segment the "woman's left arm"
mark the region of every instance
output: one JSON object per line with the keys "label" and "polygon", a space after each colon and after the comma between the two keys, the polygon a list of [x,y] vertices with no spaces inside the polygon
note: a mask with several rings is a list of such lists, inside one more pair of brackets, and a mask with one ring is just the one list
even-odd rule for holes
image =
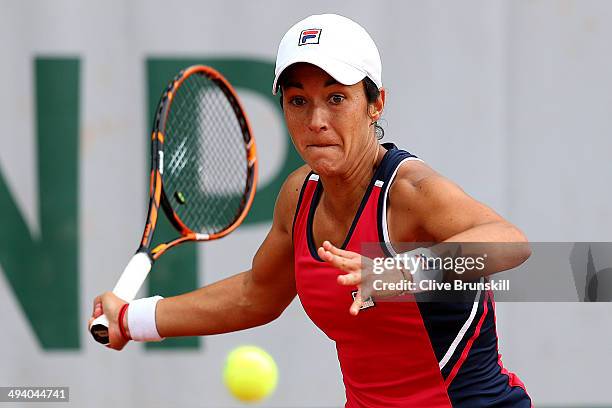
{"label": "woman's left arm", "polygon": [[[473,256],[487,254],[486,269],[465,275],[465,278],[472,278],[513,268],[523,263],[531,254],[526,236],[515,226],[487,206],[472,198],[454,183],[436,173],[423,163],[414,163],[420,171],[413,171],[396,180],[390,192],[390,229],[401,223],[401,219],[410,220],[411,229],[421,231],[434,242],[441,243],[430,248],[435,253],[461,252],[461,256]],[[402,231],[401,225],[391,237],[399,241],[410,240],[409,231]]]}
{"label": "woman's left arm", "polygon": [[[468,280],[513,268],[523,263],[530,256],[531,251],[526,237],[519,229],[486,206],[471,197],[455,184],[436,173],[424,163],[412,162],[402,167],[390,190],[387,220],[391,241],[397,249],[401,249],[401,243],[409,243],[412,249],[415,242],[422,242],[424,246],[434,245],[427,248],[436,255],[444,257],[448,255],[476,258],[486,253],[486,261],[483,269],[473,269],[455,277]],[[358,292],[350,308],[350,312],[353,316],[358,314],[364,299],[371,295],[384,297],[395,296],[401,292],[382,293],[375,290],[367,282],[368,277],[372,278],[372,260],[355,252],[339,249],[326,240],[318,250],[319,256],[325,261],[343,271],[338,277],[338,284],[345,286],[358,286]],[[404,274],[394,268],[376,276],[387,282],[398,282]],[[422,253],[420,249],[414,249],[410,252],[415,254]]]}

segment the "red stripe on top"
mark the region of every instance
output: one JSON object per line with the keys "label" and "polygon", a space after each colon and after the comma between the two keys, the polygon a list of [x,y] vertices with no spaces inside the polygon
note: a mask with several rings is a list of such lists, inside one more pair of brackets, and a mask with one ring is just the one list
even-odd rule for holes
{"label": "red stripe on top", "polygon": [[484,307],[483,312],[479,320],[474,332],[472,336],[468,341],[459,359],[446,379],[445,382],[447,389],[457,374],[462,365],[465,361],[474,342],[478,337],[480,333],[481,328],[484,322],[487,315],[488,309],[488,302],[489,294],[490,293],[486,292],[484,303]]}
{"label": "red stripe on top", "polygon": [[308,34],[317,34],[321,31],[319,30],[307,30],[309,31],[305,31],[301,34],[305,35]]}
{"label": "red stripe on top", "polygon": [[[499,352],[499,345],[497,342],[496,347],[498,358],[498,364],[500,367],[502,374],[508,376],[508,383],[510,387],[515,387],[517,386],[523,389],[527,395],[529,395],[524,384],[517,375],[513,373],[508,371],[504,366],[501,357],[503,356]],[[495,302],[493,296],[490,296],[492,301],[493,311],[495,311]],[[494,313],[495,324],[495,328],[497,328],[496,313]]]}

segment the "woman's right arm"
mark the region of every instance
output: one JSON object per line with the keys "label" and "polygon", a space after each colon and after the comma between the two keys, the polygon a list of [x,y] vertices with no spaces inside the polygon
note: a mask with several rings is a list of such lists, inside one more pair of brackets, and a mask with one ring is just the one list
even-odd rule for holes
{"label": "woman's right arm", "polygon": [[[155,318],[158,333],[163,337],[173,337],[217,334],[241,330],[265,324],[277,318],[296,296],[292,236],[292,224],[300,190],[308,169],[302,167],[290,175],[282,186],[275,205],[272,227],[253,259],[251,269],[188,293],[160,300],[157,304]],[[111,348],[121,349],[124,344],[118,336],[116,317],[123,302],[108,291],[94,301],[94,316],[105,311],[110,322]],[[124,324],[128,321],[126,314]]]}
{"label": "woman's right arm", "polygon": [[163,337],[206,335],[230,332],[250,328],[268,323],[280,315],[296,295],[293,261],[293,250],[291,232],[292,222],[296,199],[292,199],[295,192],[289,179],[281,189],[275,207],[272,227],[253,259],[251,269],[186,294],[161,300],[157,306],[156,321],[159,334]]}

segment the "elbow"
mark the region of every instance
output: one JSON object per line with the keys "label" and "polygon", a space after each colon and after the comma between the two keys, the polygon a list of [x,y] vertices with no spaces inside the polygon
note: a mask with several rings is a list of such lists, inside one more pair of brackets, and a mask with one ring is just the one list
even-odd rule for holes
{"label": "elbow", "polygon": [[280,308],[276,309],[265,309],[255,311],[252,315],[252,319],[253,327],[266,325],[266,324],[270,323],[278,318],[283,314],[284,308]]}
{"label": "elbow", "polygon": [[265,324],[269,323],[275,320],[281,316],[285,308],[279,308],[268,312],[265,316]]}
{"label": "elbow", "polygon": [[528,260],[532,253],[532,251],[529,242],[525,241],[525,242],[519,244],[520,246],[518,257],[518,261],[516,266],[518,266],[522,264]]}
{"label": "elbow", "polygon": [[265,322],[264,324],[269,323],[275,320],[281,316],[285,310],[289,305],[293,299],[293,296],[289,297],[281,296],[274,302],[269,303],[265,305],[262,309],[260,314]]}
{"label": "elbow", "polygon": [[265,325],[275,320],[280,317],[287,305],[279,305],[268,302],[261,302],[253,301],[254,297],[246,297],[241,303],[241,312],[249,321],[249,327],[255,327]]}
{"label": "elbow", "polygon": [[521,230],[516,227],[512,225],[511,227],[513,232],[512,235],[512,245],[516,247],[514,251],[516,259],[516,263],[515,267],[520,265],[524,263],[532,255],[532,250],[529,242],[527,237]]}

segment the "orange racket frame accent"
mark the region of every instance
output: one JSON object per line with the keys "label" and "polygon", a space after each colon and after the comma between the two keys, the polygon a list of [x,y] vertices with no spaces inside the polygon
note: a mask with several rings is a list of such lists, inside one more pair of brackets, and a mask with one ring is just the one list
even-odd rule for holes
{"label": "orange racket frame accent", "polygon": [[[236,229],[244,220],[252,204],[255,194],[258,177],[258,165],[255,142],[249,121],[233,87],[220,73],[211,67],[196,65],[181,71],[171,82],[162,95],[156,114],[152,132],[150,190],[150,199],[147,220],[140,245],[138,251],[145,251],[150,253],[151,259],[156,260],[170,248],[187,241],[208,241],[222,238]],[[162,158],[165,139],[164,132],[166,122],[174,96],[187,77],[198,74],[204,75],[216,83],[226,96],[234,110],[242,131],[244,140],[248,175],[245,187],[245,197],[246,201],[242,211],[232,224],[221,231],[211,234],[201,234],[189,229],[172,209],[166,197],[163,187],[163,167]],[[160,209],[160,204],[173,225],[179,232],[181,236],[171,241],[158,245],[149,252],[154,232]]]}

